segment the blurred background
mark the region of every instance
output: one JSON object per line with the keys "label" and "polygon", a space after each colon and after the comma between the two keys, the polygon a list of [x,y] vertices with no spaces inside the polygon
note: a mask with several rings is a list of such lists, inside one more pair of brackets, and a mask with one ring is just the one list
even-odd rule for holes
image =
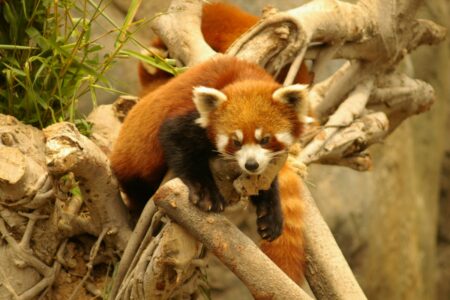
{"label": "blurred background", "polygon": [[[438,46],[427,47],[423,46],[407,57],[403,67],[410,76],[430,82],[436,92],[436,101],[430,111],[407,120],[382,144],[370,148],[374,164],[372,171],[361,173],[341,167],[314,165],[310,167],[307,183],[323,215],[363,289],[369,299],[450,299],[450,123],[449,119],[450,89],[450,37]],[[137,60],[123,60],[112,68],[108,75],[115,88],[134,95],[138,94]],[[429,0],[424,2],[417,17],[429,19],[448,28],[450,21],[450,4],[448,0]],[[212,274],[208,277],[216,291],[222,290],[221,296],[212,299],[243,299],[242,287],[235,284],[236,280],[232,275]],[[267,3],[284,10],[300,5],[306,1],[282,0],[257,0],[251,1],[235,0],[229,1],[256,15],[260,15],[261,10]],[[165,11],[170,1],[164,0],[143,1],[137,17],[150,19],[155,13]],[[129,0],[113,0],[107,11],[109,16],[121,24],[128,9]],[[149,25],[136,34],[143,44],[147,44],[152,35]],[[98,93],[99,103],[109,103],[115,100],[115,95]],[[105,51],[112,49],[114,41],[105,37],[101,42],[106,46]],[[98,36],[108,29],[108,23],[98,25]],[[90,110],[89,101],[79,101],[85,112]],[[140,50],[135,46],[129,45],[128,49]]]}

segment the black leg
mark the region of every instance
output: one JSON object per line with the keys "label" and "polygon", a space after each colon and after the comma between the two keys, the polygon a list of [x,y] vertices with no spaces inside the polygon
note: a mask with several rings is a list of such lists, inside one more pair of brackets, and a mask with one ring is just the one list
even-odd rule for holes
{"label": "black leg", "polygon": [[164,153],[165,160],[168,166],[189,188],[189,197],[192,202],[201,209],[207,211],[221,211],[225,208],[226,204],[225,200],[220,193],[214,181],[209,165],[209,159],[215,154],[214,147],[208,137],[205,129],[200,127],[195,121],[199,116],[197,112],[171,119],[165,122],[161,128],[160,133],[160,140]]}
{"label": "black leg", "polygon": [[280,199],[278,187],[278,182],[277,178],[275,178],[269,190],[264,191],[260,191],[258,195],[250,197],[252,202],[256,207],[257,211],[257,226],[258,232],[263,239],[271,241],[275,239],[281,235],[283,226],[283,217],[281,209]]}

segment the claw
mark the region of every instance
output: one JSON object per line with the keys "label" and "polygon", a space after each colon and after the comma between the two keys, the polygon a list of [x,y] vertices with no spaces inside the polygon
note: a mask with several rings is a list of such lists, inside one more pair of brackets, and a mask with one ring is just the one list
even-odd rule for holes
{"label": "claw", "polygon": [[260,219],[264,217],[268,214],[268,211],[264,209],[264,210],[262,209],[258,211],[257,214],[257,218]]}
{"label": "claw", "polygon": [[264,225],[260,225],[258,226],[259,230],[263,231],[267,229],[268,227],[268,225],[266,224]]}

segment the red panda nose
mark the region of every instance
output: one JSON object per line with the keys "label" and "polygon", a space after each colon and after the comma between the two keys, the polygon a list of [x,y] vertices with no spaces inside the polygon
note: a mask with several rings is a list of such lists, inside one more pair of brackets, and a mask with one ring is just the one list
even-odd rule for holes
{"label": "red panda nose", "polygon": [[245,167],[248,171],[254,171],[258,169],[259,165],[257,161],[253,159],[251,159],[247,161],[246,160]]}

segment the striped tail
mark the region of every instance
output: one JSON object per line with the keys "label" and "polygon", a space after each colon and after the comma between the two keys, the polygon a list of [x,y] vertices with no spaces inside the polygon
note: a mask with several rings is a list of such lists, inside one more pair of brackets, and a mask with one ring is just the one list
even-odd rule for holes
{"label": "striped tail", "polygon": [[301,197],[302,193],[302,183],[300,178],[292,168],[286,163],[280,171],[278,178],[281,206],[284,217],[283,232],[278,238],[271,242],[263,241],[261,245],[262,251],[275,263],[295,282],[299,284],[303,281],[304,277],[305,260],[303,230],[303,219],[304,203]]}

